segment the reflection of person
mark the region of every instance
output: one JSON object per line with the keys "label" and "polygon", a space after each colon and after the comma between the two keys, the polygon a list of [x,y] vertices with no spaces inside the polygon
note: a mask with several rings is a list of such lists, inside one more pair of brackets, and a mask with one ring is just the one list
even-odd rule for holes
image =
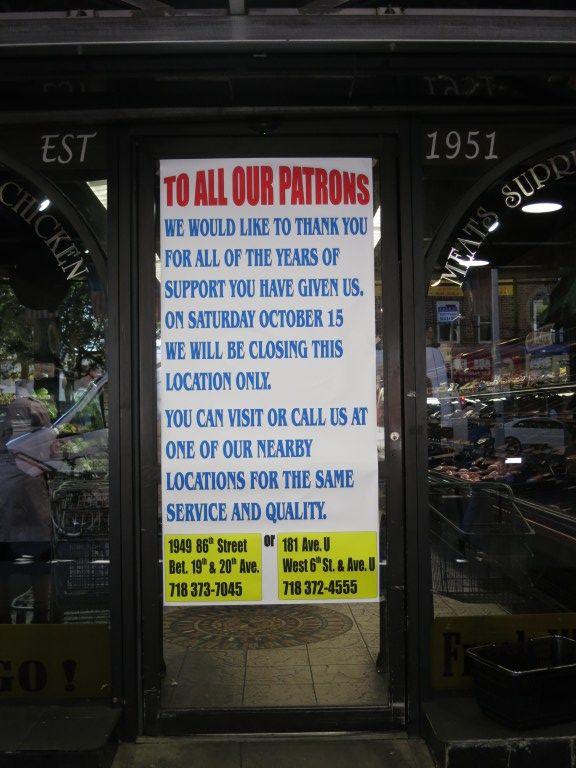
{"label": "reflection of person", "polygon": [[8,405],[0,436],[0,623],[11,623],[10,603],[11,599],[10,581],[18,572],[30,577],[34,602],[33,621],[37,623],[47,622],[49,613],[49,590],[50,578],[48,562],[50,555],[51,533],[51,511],[47,483],[44,474],[32,474],[21,471],[13,456],[6,448],[6,443],[16,437],[50,425],[50,417],[43,403],[31,397],[23,385],[17,386],[15,399]]}
{"label": "reflection of person", "polygon": [[75,399],[77,400],[87,389],[93,382],[98,380],[102,375],[102,371],[100,367],[96,365],[93,365],[86,370],[81,377],[76,380],[74,384],[75,392]]}
{"label": "reflection of person", "polygon": [[[469,498],[463,510],[459,526],[461,531],[470,536],[476,531],[481,530],[486,524],[486,520],[492,521],[493,495],[482,486],[482,480],[507,486],[514,492],[518,486],[533,484],[547,478],[549,474],[543,473],[541,464],[533,458],[525,455],[520,464],[507,465],[505,461],[494,456],[487,458],[483,457],[476,460],[472,466],[478,471],[475,481],[471,483]],[[487,512],[482,517],[482,507],[483,503]]]}

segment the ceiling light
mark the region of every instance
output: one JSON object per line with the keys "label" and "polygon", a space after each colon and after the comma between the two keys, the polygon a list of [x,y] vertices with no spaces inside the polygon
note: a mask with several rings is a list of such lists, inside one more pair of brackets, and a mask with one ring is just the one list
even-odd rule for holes
{"label": "ceiling light", "polygon": [[538,203],[531,203],[523,206],[521,210],[526,213],[531,213],[535,214],[542,213],[554,212],[559,210],[562,208],[562,204],[551,202],[540,202]]}
{"label": "ceiling light", "polygon": [[47,209],[48,208],[50,204],[50,200],[49,199],[45,199],[40,203],[39,207],[39,211],[43,211]]}
{"label": "ceiling light", "polygon": [[456,258],[457,263],[468,268],[486,266],[490,264],[490,262],[486,260],[482,259],[476,259]]}

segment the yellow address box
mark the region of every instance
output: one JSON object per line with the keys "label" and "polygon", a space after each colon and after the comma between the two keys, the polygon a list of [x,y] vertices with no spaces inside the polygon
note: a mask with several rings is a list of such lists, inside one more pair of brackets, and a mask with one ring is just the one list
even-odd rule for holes
{"label": "yellow address box", "polygon": [[192,535],[164,535],[164,597],[165,603],[255,601],[262,599],[262,543],[260,534],[225,535],[196,534]]}
{"label": "yellow address box", "polygon": [[339,532],[337,533],[280,534],[278,538],[278,599],[283,600],[353,600],[378,598],[378,538],[376,532]]}

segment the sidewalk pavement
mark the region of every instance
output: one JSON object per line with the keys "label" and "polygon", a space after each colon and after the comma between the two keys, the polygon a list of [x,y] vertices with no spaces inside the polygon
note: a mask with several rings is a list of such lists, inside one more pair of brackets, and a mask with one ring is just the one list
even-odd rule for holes
{"label": "sidewalk pavement", "polygon": [[386,734],[378,735],[346,734],[342,735],[328,734],[287,736],[283,734],[254,737],[246,736],[168,738],[164,737],[140,739],[137,743],[120,744],[111,768],[435,768],[424,740],[409,738],[402,734]]}

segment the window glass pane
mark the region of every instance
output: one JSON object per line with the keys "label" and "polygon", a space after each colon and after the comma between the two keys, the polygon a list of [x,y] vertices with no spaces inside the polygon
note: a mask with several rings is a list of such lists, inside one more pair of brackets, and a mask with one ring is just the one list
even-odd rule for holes
{"label": "window glass pane", "polygon": [[[0,166],[0,459],[0,630],[6,654],[16,672],[10,692],[11,699],[49,698],[53,700],[109,695],[108,625],[109,616],[108,407],[105,340],[106,322],[103,258],[91,236],[77,231],[70,222],[68,204],[56,193],[53,199],[7,167]],[[102,205],[82,181],[74,184],[86,188],[88,199],[106,215]],[[34,670],[28,668],[33,658]]]}
{"label": "window glass pane", "polygon": [[[435,649],[454,631],[448,664],[433,663],[435,688],[467,687],[472,683],[464,665],[464,646],[496,641],[514,641],[555,631],[573,633],[576,602],[576,497],[575,492],[576,420],[576,272],[572,264],[576,238],[573,212],[576,205],[572,148],[562,147],[526,162],[485,192],[462,217],[446,242],[438,246],[439,257],[431,264],[427,306],[429,485]],[[458,334],[438,332],[437,304],[459,303]],[[528,207],[531,203],[548,204],[535,209]]]}

